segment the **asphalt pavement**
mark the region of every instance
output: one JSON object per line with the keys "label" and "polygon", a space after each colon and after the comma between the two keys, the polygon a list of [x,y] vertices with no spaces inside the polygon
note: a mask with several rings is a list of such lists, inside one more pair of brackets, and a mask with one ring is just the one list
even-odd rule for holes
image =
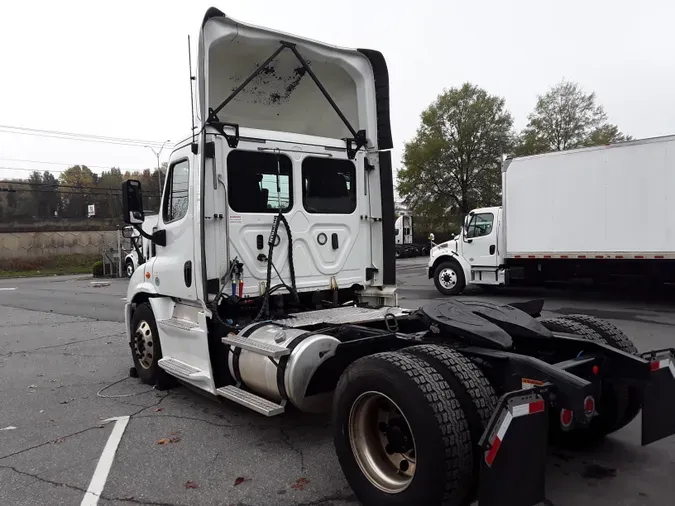
{"label": "asphalt pavement", "polygon": [[[122,325],[126,280],[113,280],[100,284],[84,276],[0,280],[0,488],[0,505],[78,505],[82,502],[109,443],[127,419],[98,503],[102,505],[306,505],[358,505],[343,477],[333,451],[329,418],[292,412],[269,419],[228,403],[219,403],[183,387],[161,393],[128,377],[131,360]],[[590,450],[575,452],[552,449],[547,464],[547,494],[549,506],[644,506],[672,504],[675,493],[675,436],[641,448],[639,419]],[[609,319],[635,340],[640,350],[675,345],[675,318],[672,294],[599,292],[581,288],[568,289],[507,289],[488,294],[476,289],[459,298],[480,298],[504,302],[545,297],[547,316],[581,312]],[[412,308],[441,297],[425,274],[424,259],[403,259],[398,262],[400,304]]]}

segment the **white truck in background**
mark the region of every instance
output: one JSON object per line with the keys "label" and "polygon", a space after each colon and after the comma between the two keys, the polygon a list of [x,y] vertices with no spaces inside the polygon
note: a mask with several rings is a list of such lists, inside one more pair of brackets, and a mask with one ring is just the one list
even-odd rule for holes
{"label": "white truck in background", "polygon": [[467,285],[505,285],[513,282],[540,283],[546,281],[566,281],[572,278],[590,279],[601,283],[623,279],[634,285],[641,285],[675,281],[675,216],[672,199],[675,194],[675,136],[665,136],[610,145],[506,159],[502,169],[502,206],[477,209],[470,212],[458,238],[432,247],[428,264],[428,275],[443,295],[459,295]]}
{"label": "white truck in background", "polygon": [[[152,256],[152,242],[145,237],[142,237],[140,233],[131,226],[127,226],[123,231],[123,236],[131,240],[132,249],[125,257],[124,262],[124,266],[126,277],[130,279],[137,267],[145,263]],[[153,230],[157,225],[158,221],[158,215],[153,215],[146,213],[146,220],[142,225],[142,230],[148,234],[151,234]]]}
{"label": "white truck in background", "polygon": [[406,212],[400,214],[394,223],[395,250],[396,258],[407,257],[412,257],[429,254],[430,250],[429,243],[424,244],[414,243],[413,234],[413,216]]}

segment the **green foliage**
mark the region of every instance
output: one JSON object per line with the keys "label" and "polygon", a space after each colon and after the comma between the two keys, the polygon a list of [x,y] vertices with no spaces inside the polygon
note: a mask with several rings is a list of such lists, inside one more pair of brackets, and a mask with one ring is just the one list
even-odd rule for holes
{"label": "green foliage", "polygon": [[92,266],[92,275],[95,277],[102,277],[103,275],[103,262],[101,261],[96,261]]}
{"label": "green foliage", "polygon": [[577,83],[562,81],[550,89],[546,94],[539,96],[534,110],[528,117],[528,124],[521,134],[514,153],[518,156],[522,156],[577,148],[581,147],[606,144],[631,139],[618,131],[618,127],[607,123],[607,116],[602,106],[597,104],[595,93],[585,93]]}
{"label": "green foliage", "polygon": [[405,145],[403,160],[404,168],[398,172],[398,191],[413,214],[424,218],[428,226],[447,227],[450,221],[460,221],[462,216],[475,206],[499,204],[501,154],[510,150],[512,143],[512,117],[505,107],[504,98],[489,95],[485,90],[466,82],[461,88],[452,88],[443,92],[421,115],[422,122],[414,138]]}

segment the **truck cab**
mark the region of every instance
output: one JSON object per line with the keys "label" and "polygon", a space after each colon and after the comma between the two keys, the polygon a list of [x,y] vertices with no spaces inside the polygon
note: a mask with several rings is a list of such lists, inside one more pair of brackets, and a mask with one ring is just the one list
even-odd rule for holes
{"label": "truck cab", "polygon": [[445,295],[457,295],[469,284],[486,285],[502,285],[506,283],[504,264],[504,242],[502,212],[501,206],[473,209],[466,217],[461,231],[455,238],[437,245],[431,249],[427,268],[429,279],[433,279],[438,290]]}

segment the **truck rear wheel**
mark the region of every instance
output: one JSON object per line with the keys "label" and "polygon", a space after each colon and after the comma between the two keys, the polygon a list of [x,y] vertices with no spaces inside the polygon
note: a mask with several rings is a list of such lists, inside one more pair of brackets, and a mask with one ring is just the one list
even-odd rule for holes
{"label": "truck rear wheel", "polygon": [[[602,399],[598,402],[597,409],[598,414],[593,418],[588,426],[584,428],[573,428],[569,430],[564,430],[561,425],[561,409],[551,409],[551,428],[550,433],[553,441],[565,446],[584,446],[592,444],[615,430],[626,412],[628,401],[628,395],[625,385],[607,381],[602,384]],[[588,340],[609,344],[601,335],[591,328],[575,321],[561,317],[562,318],[544,318],[539,320],[545,327],[552,331],[573,334]]]}
{"label": "truck rear wheel", "polygon": [[[609,322],[592,316],[581,314],[574,314],[563,317],[566,319],[574,321],[592,329],[610,345],[629,354],[638,355],[638,350],[634,343],[617,327]],[[623,415],[617,423],[613,431],[619,430],[624,427],[637,417],[641,409],[642,403],[642,396],[639,388],[631,385],[615,383],[615,387],[623,391],[619,394],[626,399],[625,411]]]}
{"label": "truck rear wheel", "polygon": [[360,502],[365,506],[407,506],[413,504],[422,504],[426,506],[461,505],[465,498],[472,467],[472,455],[468,425],[464,414],[452,390],[435,369],[420,359],[397,352],[386,352],[362,358],[352,363],[342,375],[335,391],[333,410],[334,445],[343,473]]}
{"label": "truck rear wheel", "polygon": [[473,475],[469,483],[469,495],[472,499],[477,490],[478,479],[480,470],[480,450],[478,443],[497,405],[497,396],[493,387],[478,367],[466,357],[453,349],[442,345],[416,345],[405,349],[404,353],[419,357],[438,371],[454,392],[467,419],[474,454]]}
{"label": "truck rear wheel", "polygon": [[434,272],[434,283],[439,292],[445,295],[456,295],[462,292],[465,286],[465,280],[463,270],[456,261],[444,261],[437,266]]}
{"label": "truck rear wheel", "polygon": [[161,390],[170,388],[176,384],[176,380],[159,367],[158,362],[162,357],[161,345],[154,315],[150,304],[146,302],[138,305],[134,311],[131,324],[131,347],[133,360],[138,376],[143,383],[156,386]]}

